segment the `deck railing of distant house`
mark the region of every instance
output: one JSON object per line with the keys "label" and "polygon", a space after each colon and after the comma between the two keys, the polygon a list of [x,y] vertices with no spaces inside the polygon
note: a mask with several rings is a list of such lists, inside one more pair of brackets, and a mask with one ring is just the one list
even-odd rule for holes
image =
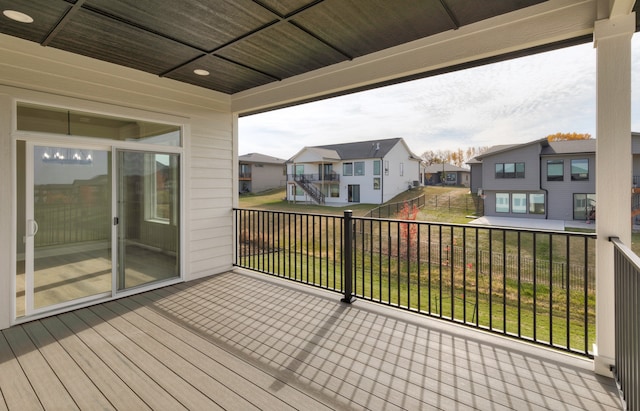
{"label": "deck railing of distant house", "polygon": [[[236,266],[308,284],[344,294],[344,301],[354,297],[380,303],[588,356],[595,336],[595,258],[595,234],[541,231],[359,217],[322,215],[242,209],[234,209]],[[351,240],[344,240],[348,231]],[[351,278],[345,278],[345,273],[351,273]]]}
{"label": "deck railing of distant house", "polygon": [[640,410],[640,393],[638,389],[640,383],[640,258],[617,238],[610,238],[614,245],[615,304],[615,365],[613,371],[628,410]]}

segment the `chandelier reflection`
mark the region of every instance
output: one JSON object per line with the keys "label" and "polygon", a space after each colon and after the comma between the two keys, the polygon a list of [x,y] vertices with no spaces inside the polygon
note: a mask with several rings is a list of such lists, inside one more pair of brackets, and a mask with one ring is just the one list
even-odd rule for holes
{"label": "chandelier reflection", "polygon": [[73,165],[89,165],[93,163],[92,152],[89,150],[65,149],[61,148],[54,148],[50,149],[46,149],[42,156],[42,162],[47,163]]}

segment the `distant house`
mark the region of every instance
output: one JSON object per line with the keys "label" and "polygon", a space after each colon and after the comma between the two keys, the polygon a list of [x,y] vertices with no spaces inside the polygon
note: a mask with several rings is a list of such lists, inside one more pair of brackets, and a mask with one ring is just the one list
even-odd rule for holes
{"label": "distant house", "polygon": [[253,193],[284,186],[286,181],[285,170],[284,165],[286,160],[277,158],[262,154],[256,153],[251,153],[238,157],[239,165],[239,189],[240,193],[252,192]]}
{"label": "distant house", "polygon": [[471,191],[483,195],[485,215],[566,220],[585,220],[595,208],[595,156],[596,140],[581,140],[549,142],[546,138],[522,144],[495,146],[468,162],[471,168]]}
{"label": "distant house", "polygon": [[361,203],[382,204],[398,194],[420,184],[422,177],[422,160],[412,152],[402,138],[388,139],[309,147],[305,147],[287,162],[287,199],[291,201],[300,201],[320,203]]}
{"label": "distant house", "polygon": [[455,166],[451,164],[433,164],[429,166],[426,166],[424,170],[424,185],[442,185],[444,176],[444,185],[455,185],[469,187],[470,185],[470,169]]}

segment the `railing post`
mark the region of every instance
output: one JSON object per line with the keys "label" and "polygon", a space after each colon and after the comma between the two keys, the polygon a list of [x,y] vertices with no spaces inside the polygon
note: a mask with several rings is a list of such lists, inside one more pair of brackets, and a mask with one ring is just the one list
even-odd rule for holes
{"label": "railing post", "polygon": [[352,292],[353,283],[352,274],[352,235],[353,231],[352,210],[344,210],[344,223],[342,251],[344,263],[344,296],[341,301],[348,304],[352,303],[355,299]]}

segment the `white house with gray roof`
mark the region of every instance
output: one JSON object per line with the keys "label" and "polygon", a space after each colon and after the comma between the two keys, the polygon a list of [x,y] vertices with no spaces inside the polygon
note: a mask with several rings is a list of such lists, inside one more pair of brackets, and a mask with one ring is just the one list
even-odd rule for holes
{"label": "white house with gray roof", "polygon": [[422,183],[422,160],[412,152],[402,138],[387,139],[319,146],[305,147],[287,161],[287,199],[291,201],[312,202],[321,204],[328,203],[361,203],[380,204],[409,189]]}

